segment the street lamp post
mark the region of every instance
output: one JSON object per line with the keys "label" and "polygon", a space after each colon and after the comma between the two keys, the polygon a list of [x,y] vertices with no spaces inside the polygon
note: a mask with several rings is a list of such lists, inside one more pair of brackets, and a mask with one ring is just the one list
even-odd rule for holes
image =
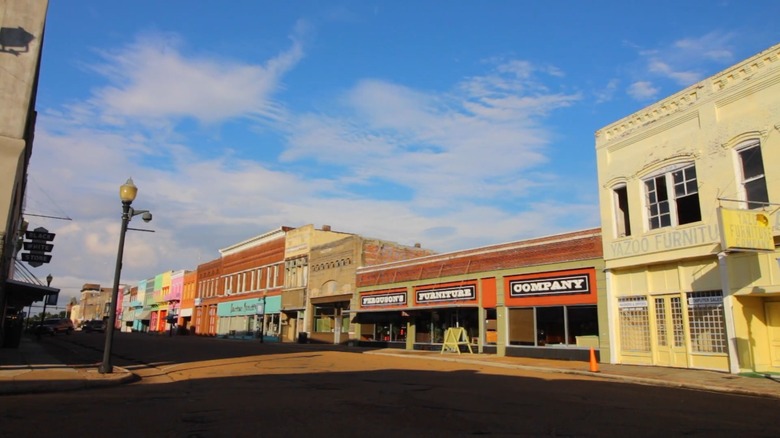
{"label": "street lamp post", "polygon": [[108,320],[106,328],[105,341],[103,360],[99,368],[99,373],[104,374],[109,374],[113,372],[113,367],[111,361],[111,352],[116,319],[116,312],[119,286],[123,255],[125,237],[131,218],[139,214],[143,214],[142,218],[146,222],[151,221],[152,217],[151,213],[146,210],[134,210],[131,205],[135,198],[138,190],[130,177],[126,183],[120,186],[120,199],[122,202],[122,219],[113,286],[112,295],[109,307],[109,311]]}
{"label": "street lamp post", "polygon": [[[41,316],[41,323],[42,325],[43,321],[46,317],[46,307],[48,299],[48,295],[44,295],[44,303],[43,310]],[[46,278],[47,283],[47,287],[50,287],[53,277],[51,274],[48,274]]]}
{"label": "street lamp post", "polygon": [[[39,324],[34,329],[35,334],[37,339],[41,338],[43,328],[43,324],[46,317],[46,307],[49,297],[48,295],[44,295],[44,303]],[[50,287],[53,278],[52,274],[48,274],[46,278],[47,283],[47,287]]]}

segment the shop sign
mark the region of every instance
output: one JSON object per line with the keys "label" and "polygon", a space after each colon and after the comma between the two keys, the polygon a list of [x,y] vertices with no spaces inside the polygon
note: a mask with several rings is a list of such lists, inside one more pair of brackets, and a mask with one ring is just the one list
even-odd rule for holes
{"label": "shop sign", "polygon": [[361,307],[388,306],[406,305],[407,301],[407,296],[406,292],[399,292],[397,293],[392,293],[369,295],[365,295],[361,296]]}
{"label": "shop sign", "polygon": [[646,298],[640,298],[642,299],[626,300],[619,300],[618,305],[619,309],[643,308],[648,308],[648,302]]}
{"label": "shop sign", "polygon": [[706,297],[688,297],[688,307],[705,307],[718,306],[723,304],[723,300],[721,296],[710,296]]}
{"label": "shop sign", "polygon": [[262,306],[262,303],[259,303],[257,299],[246,300],[218,303],[218,316],[230,316],[253,315],[258,314],[258,306]]}
{"label": "shop sign", "polygon": [[572,275],[521,280],[514,280],[509,282],[510,292],[510,297],[520,297],[546,295],[573,294],[590,293],[589,276],[585,274]]}
{"label": "shop sign", "polygon": [[476,287],[472,285],[468,286],[463,286],[454,288],[438,289],[418,290],[416,293],[416,302],[421,304],[428,303],[446,301],[466,301],[476,299]]}
{"label": "shop sign", "polygon": [[756,252],[771,251],[775,250],[772,228],[769,224],[769,218],[766,213],[759,211],[719,208],[719,222],[721,234],[721,244],[724,251],[747,251]]}

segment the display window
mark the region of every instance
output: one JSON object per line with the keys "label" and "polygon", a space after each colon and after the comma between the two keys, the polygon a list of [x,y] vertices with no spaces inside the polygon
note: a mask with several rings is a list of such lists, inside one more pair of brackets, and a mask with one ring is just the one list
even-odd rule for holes
{"label": "display window", "polygon": [[582,306],[553,306],[509,309],[509,344],[520,346],[570,346],[591,347],[598,338],[598,330],[597,307],[593,305],[584,305]]}
{"label": "display window", "polygon": [[478,308],[443,308],[429,311],[419,311],[415,316],[416,335],[415,340],[416,343],[443,343],[445,334],[448,328],[455,327],[461,327],[465,329],[469,340],[479,336]]}
{"label": "display window", "polygon": [[407,319],[402,316],[400,312],[375,312],[371,313],[363,313],[358,316],[358,321],[360,324],[360,339],[364,341],[391,342],[405,342],[407,337],[406,329]]}

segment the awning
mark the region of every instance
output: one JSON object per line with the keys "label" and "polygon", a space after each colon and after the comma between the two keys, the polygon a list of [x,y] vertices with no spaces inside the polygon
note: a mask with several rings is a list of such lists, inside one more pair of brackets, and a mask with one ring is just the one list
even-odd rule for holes
{"label": "awning", "polygon": [[184,308],[179,312],[179,316],[184,317],[191,317],[193,313],[193,309],[191,308]]}
{"label": "awning", "polygon": [[353,293],[348,294],[334,295],[331,296],[313,297],[309,300],[313,304],[322,304],[349,301],[352,299]]}
{"label": "awning", "polygon": [[37,301],[43,301],[46,295],[53,295],[59,293],[61,289],[35,284],[22,282],[17,280],[7,279],[4,286],[7,306],[20,309]]}
{"label": "awning", "polygon": [[150,319],[151,311],[144,311],[136,315],[135,319],[138,320],[148,320]]}

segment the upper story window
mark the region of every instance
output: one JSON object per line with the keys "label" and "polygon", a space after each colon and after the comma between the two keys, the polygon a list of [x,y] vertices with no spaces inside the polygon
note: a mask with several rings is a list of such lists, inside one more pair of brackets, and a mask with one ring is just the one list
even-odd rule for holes
{"label": "upper story window", "polygon": [[745,143],[742,147],[737,149],[741,171],[741,182],[744,198],[748,203],[748,209],[761,208],[769,202],[767,187],[760,145],[759,140],[752,140]]}
{"label": "upper story window", "polygon": [[698,187],[695,166],[691,164],[684,167],[678,168],[645,180],[646,200],[649,229],[653,229],[696,222],[701,220],[701,212],[698,193]]}
{"label": "upper story window", "polygon": [[627,188],[624,184],[613,189],[613,195],[615,214],[616,233],[618,237],[625,237],[631,235],[630,219],[629,210]]}

